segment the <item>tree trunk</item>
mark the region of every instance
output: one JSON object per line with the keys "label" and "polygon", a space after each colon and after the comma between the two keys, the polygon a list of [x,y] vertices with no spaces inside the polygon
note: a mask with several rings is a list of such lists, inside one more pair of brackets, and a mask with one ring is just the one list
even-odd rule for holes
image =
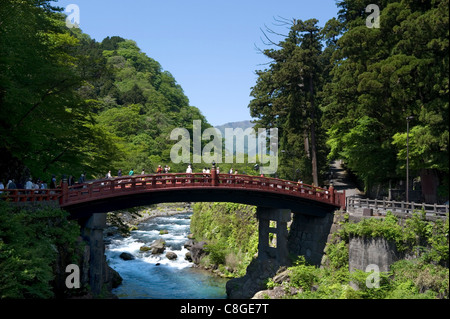
{"label": "tree trunk", "polygon": [[312,173],[313,183],[315,186],[319,186],[318,176],[317,159],[316,143],[315,126],[315,114],[314,93],[313,78],[314,77],[310,76],[310,92],[311,114],[311,118],[312,122],[311,127],[311,151]]}
{"label": "tree trunk", "polygon": [[311,158],[310,154],[310,150],[309,141],[308,133],[305,129],[304,134],[304,147],[307,158],[309,159]]}

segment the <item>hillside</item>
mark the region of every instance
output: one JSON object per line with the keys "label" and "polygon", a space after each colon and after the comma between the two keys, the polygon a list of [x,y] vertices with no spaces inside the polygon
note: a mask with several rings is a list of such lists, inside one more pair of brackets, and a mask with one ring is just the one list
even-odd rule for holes
{"label": "hillside", "polygon": [[[170,149],[177,142],[170,140],[170,133],[175,128],[180,127],[192,130],[193,120],[201,120],[205,129],[210,126],[197,107],[191,106],[187,97],[172,75],[156,61],[141,51],[136,42],[116,36],[106,38],[99,43],[77,28],[69,29],[65,27],[64,16],[44,0],[41,7],[29,2],[6,2],[0,13],[2,36],[0,40],[0,64],[0,127],[2,160],[0,164],[0,178],[4,183],[13,178],[21,187],[30,176],[35,183],[38,179],[48,182],[54,174],[59,182],[63,175],[78,177],[85,171],[88,179],[104,177],[109,170],[115,176],[120,168],[126,174],[133,168],[136,172],[154,172],[159,165],[168,165],[170,161]],[[172,165],[172,170],[185,171],[185,164]],[[27,14],[42,17],[42,21],[28,19]]]}

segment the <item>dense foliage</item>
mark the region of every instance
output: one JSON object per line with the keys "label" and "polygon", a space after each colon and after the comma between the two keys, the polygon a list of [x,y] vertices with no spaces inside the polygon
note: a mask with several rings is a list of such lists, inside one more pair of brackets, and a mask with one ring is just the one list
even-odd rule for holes
{"label": "dense foliage", "polygon": [[[163,70],[160,64],[142,52],[134,41],[116,37],[108,37],[101,42],[96,42],[76,28],[70,29],[65,26],[65,16],[47,0],[20,1],[16,0],[1,0],[0,13],[0,116],[0,150],[3,158],[0,164],[1,179],[5,182],[12,178],[21,183],[30,176],[48,181],[53,174],[59,178],[64,174],[78,177],[84,171],[91,177],[103,177],[110,169],[114,176],[120,168],[127,174],[131,168],[140,173],[143,168],[147,173],[155,171],[158,165],[170,164],[170,150],[175,141],[170,141],[170,133],[175,126],[192,130],[193,120],[201,120],[205,129],[210,126],[197,108],[189,105],[188,99],[171,74]],[[171,168],[181,172],[186,169],[185,164],[181,164]]]}
{"label": "dense foliage", "polygon": [[68,213],[61,210],[48,207],[43,207],[31,210],[23,208],[13,207],[0,200],[0,299],[45,298],[55,297],[55,285],[54,285],[57,256],[63,254],[67,256],[67,261],[78,264],[77,253],[80,230],[78,224],[67,220]]}
{"label": "dense foliage", "polygon": [[[349,166],[364,182],[367,190],[374,184],[385,183],[391,179],[405,179],[407,117],[412,116],[410,136],[410,168],[414,175],[429,183],[429,175],[435,177],[432,183],[436,188],[438,183],[448,191],[449,100],[449,5],[448,0],[438,1],[383,1],[380,5],[380,28],[367,28],[365,24],[366,15],[363,10],[371,1],[339,1],[341,9],[339,19],[346,30],[338,41],[333,57],[332,79],[324,89],[326,97],[324,105],[324,128],[328,129],[328,142],[331,149],[330,158],[344,158]],[[431,202],[436,202],[436,189],[434,189],[434,198],[424,198]]]}
{"label": "dense foliage", "polygon": [[194,213],[191,220],[191,229],[196,241],[206,241],[207,245],[206,249],[208,253],[207,257],[202,260],[202,266],[217,268],[224,274],[231,277],[238,277],[244,275],[247,267],[257,251],[258,245],[258,223],[256,217],[256,207],[247,205],[228,203],[196,203],[194,206]]}
{"label": "dense foliage", "polygon": [[295,179],[301,178],[306,182],[324,181],[328,160],[343,159],[347,168],[356,174],[368,193],[376,186],[395,185],[405,179],[406,163],[407,117],[411,116],[409,142],[410,176],[421,182],[423,199],[428,202],[436,202],[439,194],[443,201],[448,200],[449,92],[449,0],[428,1],[393,0],[379,1],[380,15],[380,28],[368,28],[365,23],[369,15],[365,10],[372,0],[339,0],[336,5],[340,8],[338,17],[328,21],[323,28],[317,27],[317,20],[277,20],[277,25],[284,24],[289,32],[279,43],[274,38],[284,32],[268,29],[265,35],[272,48],[262,51],[271,61],[267,69],[257,71],[258,79],[251,93],[253,99],[249,105],[251,115],[257,119],[257,126],[280,128],[280,148],[286,150],[281,159],[280,176]]}
{"label": "dense foliage", "polygon": [[[425,220],[423,213],[416,213],[402,225],[392,213],[388,213],[387,217],[382,219],[369,218],[357,223],[346,220],[339,231],[334,234],[335,240],[328,243],[325,250],[326,258],[321,268],[307,264],[301,255],[293,266],[289,268],[289,282],[282,283],[288,292],[290,287],[295,287],[301,291],[292,298],[309,299],[421,299],[449,298],[449,287],[448,218],[444,221],[440,220],[433,222]],[[401,259],[390,266],[390,272],[379,272],[379,287],[368,287],[367,282],[370,273],[360,270],[349,272],[348,255],[348,243],[350,237],[380,237],[396,243],[399,251],[410,254],[416,258]],[[272,288],[277,285],[270,279],[267,287]]]}

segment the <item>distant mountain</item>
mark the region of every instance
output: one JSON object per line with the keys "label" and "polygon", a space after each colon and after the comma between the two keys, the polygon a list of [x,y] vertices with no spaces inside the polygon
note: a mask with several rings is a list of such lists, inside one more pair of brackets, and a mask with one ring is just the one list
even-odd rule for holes
{"label": "distant mountain", "polygon": [[[233,129],[240,128],[244,131],[249,128],[253,128],[254,124],[247,120],[247,121],[232,122],[228,123],[218,126],[214,127],[221,132],[223,138],[225,138],[225,128],[229,128]],[[249,140],[245,139],[244,144],[244,154],[248,154],[249,152],[248,145],[248,141]],[[228,150],[231,152],[236,155],[236,149],[232,149],[234,150]],[[236,144],[236,140],[234,140],[233,144],[235,145]],[[255,153],[255,155],[257,151],[257,147]]]}
{"label": "distant mountain", "polygon": [[232,122],[228,123],[218,126],[214,127],[217,129],[222,133],[222,136],[225,136],[225,130],[226,128],[230,128],[234,129],[237,128],[241,128],[244,130],[252,127],[255,125],[249,121],[240,121],[238,122]]}

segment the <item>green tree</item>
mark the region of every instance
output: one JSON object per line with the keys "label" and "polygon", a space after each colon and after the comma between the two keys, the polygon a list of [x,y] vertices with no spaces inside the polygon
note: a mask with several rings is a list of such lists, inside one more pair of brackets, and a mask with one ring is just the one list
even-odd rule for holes
{"label": "green tree", "polygon": [[115,151],[113,147],[101,147],[109,142],[96,126],[92,114],[96,107],[96,102],[83,96],[84,89],[88,77],[85,73],[80,60],[76,55],[76,49],[81,41],[65,27],[64,18],[59,9],[52,7],[49,1],[29,1],[7,0],[2,2],[0,13],[1,24],[0,29],[0,137],[0,148],[5,159],[1,164],[2,178],[15,178],[19,181],[30,174],[34,177],[47,178],[52,174],[73,174],[86,170],[92,173],[94,169],[103,167],[105,159],[113,158]]}
{"label": "green tree", "polygon": [[[379,29],[366,27],[365,22],[366,17],[365,8],[370,2],[349,0],[337,3],[341,8],[339,17],[346,31],[337,42],[337,47],[333,55],[332,81],[327,84],[324,90],[324,125],[328,130],[328,142],[331,148],[330,158],[342,157],[350,168],[363,180],[367,191],[374,185],[386,183],[390,180],[403,180],[406,149],[405,137],[407,116],[414,116],[411,142],[414,174],[421,176],[422,190],[426,190],[426,185],[434,184],[433,189],[437,189],[437,182],[448,186],[448,8],[448,1],[424,1],[419,4],[413,1],[386,1],[380,4],[381,14],[381,24]],[[367,143],[359,143],[359,152],[354,152],[355,148],[354,140],[356,136],[367,137]],[[436,193],[426,191],[425,201],[436,202]],[[361,154],[368,155],[372,153],[372,160],[362,160]],[[369,137],[376,138],[371,143]],[[417,154],[422,154],[420,161]]]}
{"label": "green tree", "polygon": [[262,52],[271,60],[270,67],[263,71],[257,71],[258,79],[256,85],[252,88],[251,95],[253,99],[249,105],[251,115],[257,119],[257,126],[270,127],[275,127],[279,128],[280,147],[285,150],[285,154],[297,157],[301,164],[294,162],[292,166],[304,167],[303,173],[307,172],[310,177],[304,179],[318,185],[320,169],[325,163],[319,163],[318,153],[324,146],[318,138],[317,128],[320,124],[321,113],[319,108],[320,102],[319,93],[324,82],[323,72],[327,61],[322,59],[322,38],[321,29],[317,26],[318,20],[312,19],[306,21],[294,20],[285,39],[277,44],[270,42],[278,49],[267,49]]}

